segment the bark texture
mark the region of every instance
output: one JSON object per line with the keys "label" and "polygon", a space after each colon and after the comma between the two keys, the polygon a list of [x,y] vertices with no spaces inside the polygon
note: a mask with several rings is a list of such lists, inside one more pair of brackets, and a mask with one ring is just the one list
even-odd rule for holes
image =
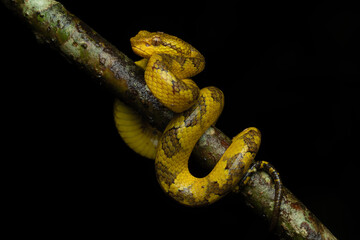
{"label": "bark texture", "polygon": [[[7,7],[29,24],[38,40],[42,43],[50,45],[66,58],[93,76],[100,82],[109,88],[113,94],[131,106],[148,119],[150,123],[162,131],[173,116],[172,112],[161,105],[157,99],[150,92],[145,83],[143,70],[138,67],[126,56],[74,15],[68,12],[60,2],[52,0],[1,0]],[[276,228],[275,233],[282,239],[336,239],[326,227],[284,186],[284,194],[281,207],[280,219]],[[248,184],[240,190],[240,193],[257,214],[264,216],[270,221],[272,214],[274,191],[273,184],[268,174],[261,172],[257,172],[252,177]],[[231,143],[231,139],[215,127],[208,129],[198,142],[193,153],[201,166],[208,170],[214,166]]]}

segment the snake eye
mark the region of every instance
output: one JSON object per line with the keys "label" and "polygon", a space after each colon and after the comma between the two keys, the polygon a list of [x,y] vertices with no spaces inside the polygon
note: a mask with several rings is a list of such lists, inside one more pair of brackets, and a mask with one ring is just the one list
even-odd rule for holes
{"label": "snake eye", "polygon": [[161,44],[161,40],[159,36],[154,36],[152,39],[152,45],[155,46],[159,46]]}

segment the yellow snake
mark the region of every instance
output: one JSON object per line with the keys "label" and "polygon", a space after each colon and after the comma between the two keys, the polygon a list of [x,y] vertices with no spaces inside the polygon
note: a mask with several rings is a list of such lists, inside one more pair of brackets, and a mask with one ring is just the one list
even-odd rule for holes
{"label": "yellow snake", "polygon": [[[136,152],[146,157],[154,159],[157,179],[163,190],[170,196],[182,204],[192,206],[208,205],[218,200],[229,192],[237,188],[242,179],[246,184],[249,174],[255,170],[251,167],[260,145],[261,137],[260,131],[254,127],[248,128],[233,138],[232,143],[211,172],[206,177],[200,178],[195,177],[189,172],[188,161],[191,153],[197,141],[209,127],[215,123],[222,111],[224,104],[224,96],[221,90],[215,87],[207,87],[200,90],[190,78],[203,70],[205,65],[205,59],[193,46],[174,36],[159,32],[151,33],[147,31],[141,31],[130,40],[133,51],[144,59],[136,63],[145,70],[145,80],[149,89],[158,100],[167,107],[178,114],[170,122],[163,133],[161,133],[146,123],[142,119],[136,112],[119,101],[115,101],[114,114],[116,126],[122,138]],[[279,182],[278,174],[274,176],[275,170],[266,162],[261,162],[255,167],[264,169],[271,173],[275,180]],[[280,195],[275,198],[275,208],[279,208]]]}

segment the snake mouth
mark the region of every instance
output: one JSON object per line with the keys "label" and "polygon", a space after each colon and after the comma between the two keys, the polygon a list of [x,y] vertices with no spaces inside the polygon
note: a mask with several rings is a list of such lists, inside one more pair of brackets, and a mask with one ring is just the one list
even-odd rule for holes
{"label": "snake mouth", "polygon": [[142,49],[135,46],[132,46],[132,48],[135,54],[139,55],[140,56],[145,58],[150,56],[149,55],[149,54]]}

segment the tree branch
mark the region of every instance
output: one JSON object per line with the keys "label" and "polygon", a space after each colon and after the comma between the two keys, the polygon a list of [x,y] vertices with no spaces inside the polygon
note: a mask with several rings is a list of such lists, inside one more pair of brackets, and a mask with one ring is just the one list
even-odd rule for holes
{"label": "tree branch", "polygon": [[[7,7],[29,24],[38,40],[42,43],[49,44],[72,62],[78,65],[97,80],[105,85],[114,95],[134,108],[160,130],[164,129],[169,120],[173,117],[173,113],[163,106],[150,92],[145,83],[143,70],[136,66],[131,60],[78,18],[69,12],[59,3],[53,0],[1,0]],[[284,186],[284,193],[279,221],[275,231],[278,236],[287,239],[336,239],[326,227]],[[257,214],[265,216],[268,221],[271,219],[272,213],[274,190],[273,184],[269,176],[263,172],[257,172],[252,177],[248,184],[240,191],[247,204],[251,206]],[[194,154],[201,165],[207,169],[212,168],[220,158],[232,141],[216,127],[211,127],[199,140],[194,150]]]}

